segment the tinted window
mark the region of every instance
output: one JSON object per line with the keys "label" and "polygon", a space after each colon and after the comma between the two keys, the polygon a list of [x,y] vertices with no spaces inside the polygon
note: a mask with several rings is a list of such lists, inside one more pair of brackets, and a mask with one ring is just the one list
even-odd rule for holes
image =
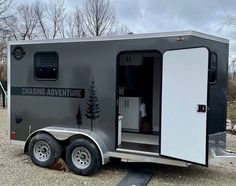
{"label": "tinted window", "polygon": [[37,80],[56,80],[58,76],[58,72],[59,58],[57,53],[55,52],[39,52],[35,54],[34,59],[34,75]]}
{"label": "tinted window", "polygon": [[211,53],[210,59],[209,70],[209,81],[211,84],[215,84],[216,83],[217,75],[217,55],[215,53]]}

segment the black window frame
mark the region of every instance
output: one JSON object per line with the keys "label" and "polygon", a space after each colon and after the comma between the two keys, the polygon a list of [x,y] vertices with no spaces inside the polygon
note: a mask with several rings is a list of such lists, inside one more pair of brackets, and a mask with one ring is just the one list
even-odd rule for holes
{"label": "black window frame", "polygon": [[[41,52],[36,52],[34,55],[34,79],[37,81],[57,81],[59,76],[59,56],[57,52],[53,51],[39,51]],[[51,53],[56,54],[57,59],[56,62],[56,73],[55,71],[56,75],[55,78],[40,78],[36,76],[37,72],[37,70],[36,59],[37,55],[42,54],[49,54]]]}

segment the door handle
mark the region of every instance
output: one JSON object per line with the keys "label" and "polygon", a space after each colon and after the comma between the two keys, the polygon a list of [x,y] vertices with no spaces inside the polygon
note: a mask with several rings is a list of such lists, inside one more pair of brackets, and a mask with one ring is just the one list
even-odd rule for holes
{"label": "door handle", "polygon": [[206,105],[204,105],[198,104],[197,107],[197,112],[202,113],[206,113],[207,112],[207,108]]}

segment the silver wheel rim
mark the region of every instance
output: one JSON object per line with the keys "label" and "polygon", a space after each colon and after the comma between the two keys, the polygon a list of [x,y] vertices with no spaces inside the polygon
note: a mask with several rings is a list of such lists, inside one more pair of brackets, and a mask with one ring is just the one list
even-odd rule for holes
{"label": "silver wheel rim", "polygon": [[34,146],[34,150],[33,148],[35,158],[39,161],[41,162],[45,162],[46,161],[50,158],[51,154],[51,149],[48,143],[44,141],[38,141]]}
{"label": "silver wheel rim", "polygon": [[73,164],[79,169],[84,169],[88,168],[91,163],[91,154],[87,149],[87,148],[80,146],[78,147],[77,147],[73,150],[72,155],[71,154]]}

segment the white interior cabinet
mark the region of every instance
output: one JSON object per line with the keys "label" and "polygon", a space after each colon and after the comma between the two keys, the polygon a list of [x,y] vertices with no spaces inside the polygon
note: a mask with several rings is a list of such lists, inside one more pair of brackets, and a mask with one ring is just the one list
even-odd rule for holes
{"label": "white interior cabinet", "polygon": [[140,118],[140,98],[138,97],[120,97],[119,100],[119,113],[122,117],[123,115],[122,124],[122,129],[125,131],[135,131],[139,132]]}

